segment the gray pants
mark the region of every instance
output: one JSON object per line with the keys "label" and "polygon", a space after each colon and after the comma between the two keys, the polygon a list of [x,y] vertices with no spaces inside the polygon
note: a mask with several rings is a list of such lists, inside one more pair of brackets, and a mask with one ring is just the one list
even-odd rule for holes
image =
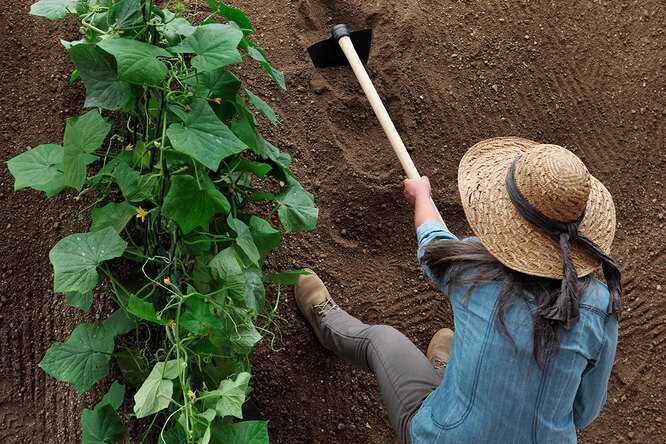
{"label": "gray pants", "polygon": [[338,308],[318,319],[321,333],[322,345],[333,352],[339,357],[348,361],[354,365],[372,371],[376,376],[390,422],[399,435],[401,443],[410,443],[410,423],[425,397],[440,384],[442,377],[441,370],[436,370],[425,356],[409,339],[392,327],[384,325],[367,325]]}

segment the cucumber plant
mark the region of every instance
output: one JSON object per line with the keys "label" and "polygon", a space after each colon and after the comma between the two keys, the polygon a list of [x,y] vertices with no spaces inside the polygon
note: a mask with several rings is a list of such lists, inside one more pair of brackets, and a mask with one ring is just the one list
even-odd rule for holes
{"label": "cucumber plant", "polygon": [[209,0],[210,14],[196,25],[186,19],[182,3],[145,0],[41,0],[31,6],[31,14],[57,20],[72,14],[80,22],[80,40],[62,42],[75,67],[70,80],[84,82],[86,113],[67,119],[62,143],[39,145],[6,162],[18,189],[29,187],[51,196],[73,188],[78,204],[90,202],[92,223],[89,232],[72,234],[59,241],[48,254],[54,269],[54,292],[63,294],[69,305],[88,312],[96,297],[111,296],[117,308],[104,322],[78,324],[65,342],[52,344],[38,365],[47,373],[84,394],[109,373],[110,364],[117,366],[122,382],[113,382],[102,400],[82,414],[83,443],[112,443],[126,439],[128,420],[149,417],[142,441],[157,436],[160,443],[256,443],[269,441],[266,422],[241,420],[251,378],[249,352],[269,329],[278,303],[267,307],[265,284],[274,282],[278,302],[280,285],[292,283],[300,271],[263,274],[262,260],[281,243],[282,231],[273,227],[278,220],[286,233],[314,229],[318,213],[311,194],[304,190],[290,169],[291,157],[263,138],[257,127],[263,120],[277,126],[280,118],[263,99],[245,87],[237,75],[246,60],[255,61],[281,89],[286,89],[283,73],[272,66],[252,38],[254,28],[242,10]]}

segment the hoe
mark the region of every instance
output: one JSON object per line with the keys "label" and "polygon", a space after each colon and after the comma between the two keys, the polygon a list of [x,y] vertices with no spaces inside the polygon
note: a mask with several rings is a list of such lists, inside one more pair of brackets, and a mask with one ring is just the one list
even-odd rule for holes
{"label": "hoe", "polygon": [[369,57],[372,37],[372,30],[364,30],[349,32],[345,24],[337,24],[332,29],[332,36],[309,47],[308,52],[315,66],[320,68],[350,65],[355,75],[398,158],[406,175],[410,179],[417,179],[421,177],[412,160],[384,105],[364,67]]}

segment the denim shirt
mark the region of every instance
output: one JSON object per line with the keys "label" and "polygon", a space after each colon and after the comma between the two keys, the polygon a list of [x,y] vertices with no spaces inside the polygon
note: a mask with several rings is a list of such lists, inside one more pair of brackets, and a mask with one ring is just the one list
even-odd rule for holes
{"label": "denim shirt", "polygon": [[[411,427],[412,442],[433,444],[454,443],[576,443],[575,427],[586,427],[598,416],[606,400],[608,383],[616,351],[618,332],[618,316],[606,314],[610,295],[606,286],[596,279],[588,286],[580,305],[580,321],[570,330],[560,329],[560,349],[542,370],[532,355],[533,329],[529,303],[521,302],[511,305],[506,314],[506,323],[515,345],[495,327],[495,316],[501,284],[492,282],[478,284],[469,296],[467,287],[447,288],[447,281],[455,267],[439,281],[425,265],[424,270],[450,300],[453,309],[455,334],[443,382],[424,401],[412,420]],[[438,239],[458,239],[440,223],[429,221],[417,228],[419,261],[428,243]],[[464,240],[479,241],[475,237]]]}

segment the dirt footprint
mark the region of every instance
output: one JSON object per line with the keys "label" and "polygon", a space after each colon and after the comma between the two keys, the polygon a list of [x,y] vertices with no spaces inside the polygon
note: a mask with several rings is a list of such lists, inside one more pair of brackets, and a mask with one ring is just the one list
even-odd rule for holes
{"label": "dirt footprint", "polygon": [[328,125],[336,144],[343,154],[348,167],[364,178],[375,181],[382,181],[391,176],[398,177],[400,173],[399,164],[392,153],[392,149],[364,96],[355,96],[344,100],[332,101],[328,109]]}
{"label": "dirt footprint", "polygon": [[297,10],[299,18],[304,26],[305,29],[311,31],[319,31],[326,28],[326,24],[329,18],[332,16],[335,9],[335,0],[300,0],[297,4]]}
{"label": "dirt footprint", "polygon": [[305,32],[304,39],[308,45],[326,38],[332,26],[339,23],[346,23],[351,30],[359,30],[375,26],[383,15],[383,11],[375,5],[353,0],[342,1],[338,0],[298,0],[296,11],[299,20]]}

